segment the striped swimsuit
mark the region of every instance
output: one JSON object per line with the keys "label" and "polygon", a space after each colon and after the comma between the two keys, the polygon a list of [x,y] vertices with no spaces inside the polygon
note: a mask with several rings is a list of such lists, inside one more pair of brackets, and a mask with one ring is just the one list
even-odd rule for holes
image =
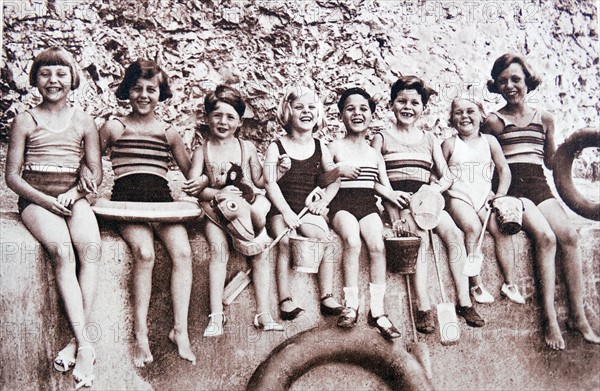
{"label": "striped swimsuit", "polygon": [[376,205],[375,190],[375,183],[378,182],[378,172],[377,167],[361,166],[359,175],[356,179],[342,177],[339,191],[329,206],[329,210],[328,216],[332,219],[337,212],[344,210],[352,214],[359,221],[370,214],[379,212]]}
{"label": "striped swimsuit", "polygon": [[127,125],[119,119],[115,119],[123,125],[125,129],[122,135],[113,143],[111,157],[112,167],[115,174],[115,182],[112,192],[111,201],[156,202],[173,202],[168,184],[167,175],[170,149],[165,132],[159,134],[139,131]]}
{"label": "striped swimsuit", "polygon": [[[74,110],[70,120],[62,130],[54,131],[49,129],[39,121],[30,110],[26,111],[33,119],[36,125],[35,130],[28,136],[25,152],[22,179],[38,190],[48,195],[55,197],[77,186],[80,162],[83,152],[82,145],[83,133],[76,130],[73,124]],[[18,205],[19,212],[23,211],[31,202],[19,196]]]}
{"label": "striped swimsuit", "polygon": [[422,185],[429,183],[433,161],[433,147],[436,140],[434,134],[423,132],[423,137],[417,144],[405,143],[397,140],[397,136],[390,131],[385,129],[377,133],[381,135],[383,143],[381,151],[386,165],[386,169],[391,185],[394,190],[409,192],[417,192]]}
{"label": "striped swimsuit", "polygon": [[[501,146],[510,168],[512,176],[512,180],[507,194],[519,198],[529,198],[536,206],[548,199],[554,198],[543,171],[544,157],[544,149],[546,136],[541,117],[541,110],[536,110],[529,124],[523,127],[518,126],[505,116],[497,112],[493,112],[504,124],[504,128],[501,134],[496,136]],[[497,173],[493,181],[493,187],[495,192],[498,185]]]}

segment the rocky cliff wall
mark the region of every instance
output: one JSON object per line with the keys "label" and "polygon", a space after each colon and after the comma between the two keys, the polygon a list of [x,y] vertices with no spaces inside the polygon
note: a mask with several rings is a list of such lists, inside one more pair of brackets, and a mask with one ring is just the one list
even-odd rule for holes
{"label": "rocky cliff wall", "polygon": [[515,1],[297,1],[269,0],[241,1],[111,0],[100,2],[89,0],[4,0],[1,93],[4,114],[0,126],[0,138],[6,138],[8,125],[15,114],[38,102],[39,96],[28,84],[27,73],[34,55],[50,45],[63,45],[74,54],[80,65],[84,81],[72,97],[73,101],[95,116],[99,125],[111,114],[127,112],[124,103],[116,101],[113,93],[128,63],[140,57],[156,59],[170,75],[175,96],[160,109],[160,114],[179,128],[188,146],[194,143],[197,124],[202,119],[204,94],[218,83],[230,83],[240,89],[249,102],[243,134],[256,142],[261,151],[280,130],[275,117],[275,107],[287,85],[304,84],[315,88],[326,105],[330,125],[322,134],[329,139],[341,133],[335,103],[342,89],[356,85],[365,87],[380,102],[373,127],[385,126],[390,117],[387,107],[390,86],[400,74],[420,75],[438,91],[420,124],[443,137],[450,133],[446,120],[450,101],[456,94],[471,94],[484,101],[488,110],[499,108],[502,100],[484,89],[494,59],[508,51],[525,54],[545,82],[530,98],[531,102],[548,109],[555,115],[560,140],[581,126],[599,126],[600,82],[598,75],[598,2],[593,0]]}

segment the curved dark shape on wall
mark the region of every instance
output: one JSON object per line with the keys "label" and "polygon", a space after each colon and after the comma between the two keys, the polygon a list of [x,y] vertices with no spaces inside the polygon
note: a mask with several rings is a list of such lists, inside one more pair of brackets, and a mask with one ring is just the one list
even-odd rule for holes
{"label": "curved dark shape on wall", "polygon": [[351,330],[336,333],[333,338],[324,339],[323,330],[318,328],[307,330],[288,339],[272,351],[268,358],[259,365],[250,379],[246,390],[287,390],[295,381],[312,368],[330,363],[343,363],[357,365],[377,375],[393,390],[432,390],[433,386],[422,366],[403,348],[394,348],[394,342],[385,341],[375,333],[362,327],[357,327]]}
{"label": "curved dark shape on wall", "polygon": [[586,218],[598,221],[600,220],[600,203],[595,202],[590,200],[580,193],[574,185],[571,171],[574,158],[578,152],[588,147],[600,147],[600,130],[593,128],[583,128],[570,135],[558,149],[555,155],[553,164],[554,170],[554,181],[558,192],[564,202],[574,211],[578,214]]}

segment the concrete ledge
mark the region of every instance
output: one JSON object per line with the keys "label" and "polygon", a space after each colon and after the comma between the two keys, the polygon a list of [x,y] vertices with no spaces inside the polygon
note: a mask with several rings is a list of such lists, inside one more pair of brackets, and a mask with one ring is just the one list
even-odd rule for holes
{"label": "concrete ledge", "polygon": [[[101,265],[94,323],[87,335],[97,343],[96,389],[158,389],[244,389],[255,368],[285,339],[310,328],[321,330],[315,343],[344,339],[344,332],[335,327],[335,319],[324,318],[319,314],[315,276],[295,272],[293,283],[296,300],[307,311],[293,322],[284,322],[286,329],[283,333],[258,332],[251,325],[255,306],[252,288],[247,289],[226,309],[229,319],[224,336],[214,339],[202,337],[208,314],[208,261],[211,253],[202,233],[202,225],[189,228],[194,257],[194,275],[189,319],[191,340],[199,363],[194,367],[179,359],[174,345],[168,341],[167,335],[173,323],[169,284],[170,262],[158,243],[150,315],[150,339],[155,361],[145,369],[134,369],[132,362],[132,323],[130,293],[131,257],[125,244],[108,223],[101,230],[103,240]],[[461,321],[462,339],[456,346],[446,347],[440,346],[438,334],[418,337],[430,347],[433,365],[433,385],[439,389],[592,389],[600,387],[600,376],[596,368],[600,362],[600,348],[583,343],[579,336],[565,333],[567,352],[557,353],[546,350],[541,331],[538,292],[533,275],[532,250],[525,234],[515,235],[517,252],[516,265],[519,286],[527,301],[525,306],[514,305],[499,296],[502,281],[494,257],[492,240],[487,236],[484,247],[486,258],[482,274],[486,285],[497,299],[495,304],[477,307],[487,323],[482,329],[471,329]],[[42,250],[13,212],[1,212],[0,217],[1,231],[0,304],[0,389],[71,389],[74,385],[71,375],[63,376],[53,370],[51,360],[71,335],[56,292],[52,267]],[[379,388],[382,383],[367,372],[345,364],[334,364],[314,369],[299,379],[291,389],[334,389]],[[599,332],[600,245],[598,224],[579,228],[584,265],[586,310],[595,330]],[[389,274],[386,305],[391,318],[401,329],[404,341],[411,341],[405,284],[402,275]],[[557,307],[561,324],[566,319],[567,311],[562,273],[558,273]],[[361,301],[368,303],[368,262],[364,249],[361,258]],[[335,295],[341,297],[341,248],[338,240],[331,260],[336,266]],[[431,301],[438,304],[440,298],[432,261],[428,258]],[[446,251],[438,251],[442,258],[442,272],[447,289],[454,299],[453,284],[448,274]],[[243,257],[233,256],[228,265],[229,277],[246,267]],[[358,326],[365,334],[380,338],[375,331],[366,325],[366,313],[361,313]],[[271,311],[278,316],[273,273]],[[402,348],[402,340],[396,340],[395,344]],[[275,252],[271,264],[275,268]]]}

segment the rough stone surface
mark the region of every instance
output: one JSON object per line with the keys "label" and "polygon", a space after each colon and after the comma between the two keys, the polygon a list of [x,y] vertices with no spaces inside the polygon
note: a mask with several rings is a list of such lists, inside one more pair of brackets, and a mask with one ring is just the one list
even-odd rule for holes
{"label": "rough stone surface", "polygon": [[4,115],[0,124],[0,136],[6,137],[8,124],[15,114],[38,102],[40,97],[28,84],[27,73],[34,55],[50,45],[63,45],[74,54],[82,70],[83,84],[73,95],[72,100],[96,117],[99,125],[111,115],[126,112],[125,103],[116,101],[113,92],[121,79],[125,66],[140,56],[158,61],[170,75],[175,96],[159,110],[161,116],[178,127],[189,147],[195,143],[196,124],[203,119],[202,97],[218,83],[230,83],[241,90],[249,104],[243,134],[257,143],[261,152],[281,129],[275,118],[275,108],[286,87],[303,84],[316,88],[327,109],[329,126],[321,136],[330,139],[340,134],[335,103],[341,89],[357,85],[365,87],[380,102],[373,128],[384,126],[391,118],[386,108],[391,83],[401,74],[418,74],[438,91],[420,125],[444,137],[450,133],[446,120],[450,101],[456,94],[470,94],[484,101],[488,110],[499,108],[502,100],[484,89],[494,59],[508,51],[524,54],[545,82],[529,99],[552,112],[556,117],[559,140],[582,126],[598,126],[599,103],[597,1],[556,0],[552,1],[378,1],[374,0],[332,1],[227,0],[223,1],[127,0],[5,0],[4,5],[4,26],[0,85]]}

